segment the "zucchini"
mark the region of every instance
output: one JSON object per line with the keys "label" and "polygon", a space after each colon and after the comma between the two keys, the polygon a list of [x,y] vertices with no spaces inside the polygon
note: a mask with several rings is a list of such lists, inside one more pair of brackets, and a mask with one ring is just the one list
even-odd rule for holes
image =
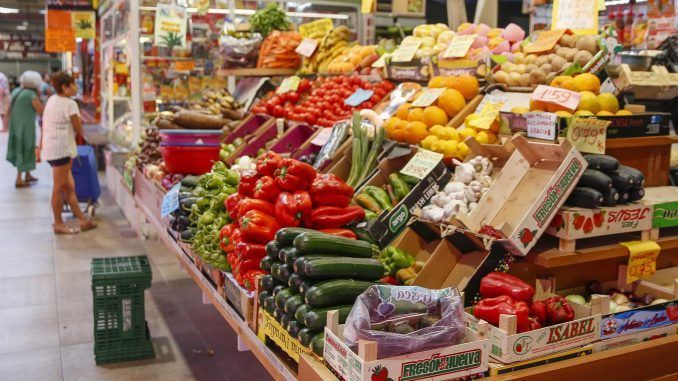
{"label": "zucchini", "polygon": [[296,273],[292,273],[289,278],[288,281],[288,285],[293,291],[298,292],[299,292],[299,286],[300,286],[302,282],[306,281],[306,278],[303,277]]}
{"label": "zucchini", "polygon": [[279,250],[283,247],[279,245],[274,241],[270,241],[265,245],[266,255],[276,260],[278,260],[279,252]]}
{"label": "zucchini", "polygon": [[324,332],[320,332],[313,336],[313,337],[309,346],[310,349],[318,356],[322,357],[324,353]]}
{"label": "zucchini", "polygon": [[181,181],[181,186],[187,187],[190,188],[194,188],[198,186],[199,178],[198,176],[189,175],[189,176],[184,177]]}
{"label": "zucchini", "polygon": [[365,258],[378,257],[379,251],[377,246],[367,242],[326,234],[314,233],[310,234],[306,233],[302,233],[294,239],[294,246],[299,252],[304,254],[317,253],[321,253],[325,255],[335,255],[351,257],[358,257]]}
{"label": "zucchini", "polygon": [[269,295],[270,297],[270,293],[266,291],[261,291],[258,297],[259,304],[263,306],[265,298],[266,299]]}
{"label": "zucchini", "polygon": [[572,206],[586,208],[595,208],[599,206],[603,203],[603,194],[595,189],[586,187],[575,187],[565,203]]}
{"label": "zucchini", "polygon": [[287,263],[286,260],[287,257],[290,252],[296,257],[297,255],[297,250],[293,247],[289,246],[291,247],[286,247],[282,248],[279,252],[279,260],[283,263]]}
{"label": "zucchini", "polygon": [[264,300],[263,306],[266,312],[272,315],[274,313],[275,307],[274,297],[272,295],[268,295]]}
{"label": "zucchini", "polygon": [[309,254],[307,255],[302,255],[297,258],[294,263],[293,268],[294,271],[297,272],[301,271],[305,262],[313,258],[327,258],[336,257],[334,256],[330,256],[318,254]]}
{"label": "zucchini", "polygon": [[279,323],[281,323],[281,320],[284,315],[285,315],[283,310],[279,308],[275,308],[273,314],[274,319]]}
{"label": "zucchini", "polygon": [[645,177],[643,173],[639,170],[635,168],[627,166],[622,165],[621,164],[617,170],[625,173],[633,177],[634,179],[634,187],[638,188],[643,186],[644,185]]}
{"label": "zucchini", "polygon": [[636,185],[634,180],[634,176],[622,171],[613,171],[609,173],[609,175],[613,182],[615,188],[619,191],[625,191],[631,188]]}
{"label": "zucchini", "polygon": [[310,229],[297,227],[286,227],[278,230],[275,235],[275,242],[282,246],[291,246],[295,238],[302,233],[318,233],[318,231]]}
{"label": "zucchini", "polygon": [[293,273],[291,268],[290,268],[285,264],[284,263],[279,266],[279,273],[280,281],[285,284],[288,284],[289,276]]}
{"label": "zucchini", "polygon": [[609,188],[606,192],[602,192],[603,196],[603,201],[602,205],[607,206],[612,206],[616,205],[619,201],[619,194],[616,188],[612,187],[613,188]]}
{"label": "zucchini", "polygon": [[282,264],[279,262],[276,262],[272,263],[270,272],[274,279],[279,282],[282,283],[286,284],[286,282],[283,282],[281,277],[280,276],[280,268]]}
{"label": "zucchini", "polygon": [[268,256],[265,256],[261,259],[260,264],[261,269],[265,270],[270,272],[271,270],[272,264],[278,261],[275,259],[267,255]]}
{"label": "zucchini", "polygon": [[316,308],[342,304],[354,303],[355,299],[368,288],[375,283],[372,282],[348,279],[334,279],[332,280],[324,281],[316,284],[309,288],[305,293],[305,299],[307,303]]}
{"label": "zucchini", "polygon": [[588,169],[594,169],[602,171],[606,173],[617,170],[620,164],[618,160],[613,157],[608,155],[594,154],[589,154],[584,156],[584,157],[588,164]]}
{"label": "zucchini", "polygon": [[285,312],[289,315],[294,316],[294,315],[296,311],[304,302],[303,296],[299,294],[289,297],[285,303],[284,308]]}
{"label": "zucchini", "polygon": [[643,198],[645,194],[644,188],[632,188],[628,190],[629,199],[627,200],[630,202],[639,200]]}
{"label": "zucchini", "polygon": [[286,330],[287,325],[288,327],[289,322],[293,320],[289,315],[285,314],[284,313],[281,317],[280,323],[282,327]]}
{"label": "zucchini", "polygon": [[310,280],[306,279],[299,285],[299,293],[303,296],[305,297],[306,292],[313,286],[313,284]]}
{"label": "zucchini", "polygon": [[310,305],[306,304],[301,304],[303,305],[299,306],[295,312],[295,320],[296,320],[302,323],[304,322],[305,316],[312,308]]}
{"label": "zucchini", "polygon": [[336,257],[334,258],[316,258],[306,261],[298,273],[302,274],[311,279],[329,279],[344,278],[360,280],[377,280],[384,276],[385,270],[380,261],[372,258],[358,258]]}
{"label": "zucchini", "polygon": [[300,331],[304,328],[302,324],[296,320],[290,320],[286,328],[287,331],[292,337],[297,338]]}
{"label": "zucchini", "polygon": [[298,340],[302,346],[307,347],[309,346],[313,338],[318,332],[316,331],[311,330],[308,328],[305,328],[301,329],[298,336]]}
{"label": "zucchini", "polygon": [[611,178],[603,172],[593,169],[586,169],[583,173],[577,185],[577,186],[582,187],[587,187],[592,188],[604,193],[613,186],[613,182]]}
{"label": "zucchini", "polygon": [[304,317],[304,325],[309,328],[315,330],[323,330],[327,322],[327,313],[330,311],[337,310],[339,314],[339,324],[343,324],[346,320],[351,311],[353,304],[347,304],[349,305],[335,306],[329,307],[309,310]]}
{"label": "zucchini", "polygon": [[284,264],[285,262],[291,270],[293,268],[295,260],[299,257],[299,254],[297,250],[293,247],[283,251],[285,252]]}
{"label": "zucchini", "polygon": [[273,290],[271,293],[271,294],[273,297],[277,296],[278,293],[283,290],[289,288],[284,285],[277,285]]}
{"label": "zucchini", "polygon": [[282,290],[275,296],[275,304],[276,308],[279,308],[284,310],[285,303],[287,299],[293,296],[293,291],[288,288],[286,288]]}

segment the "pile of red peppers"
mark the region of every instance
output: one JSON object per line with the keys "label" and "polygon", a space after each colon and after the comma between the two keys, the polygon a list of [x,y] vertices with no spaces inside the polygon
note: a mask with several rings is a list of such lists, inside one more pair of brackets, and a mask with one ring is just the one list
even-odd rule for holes
{"label": "pile of red peppers", "polygon": [[[220,246],[225,253],[234,275],[239,284],[253,291],[256,276],[267,273],[259,267],[260,260],[266,255],[265,244],[274,239],[275,234],[280,228],[302,226],[314,229],[340,229],[353,222],[362,221],[365,217],[364,209],[357,206],[349,206],[355,190],[334,174],[318,174],[312,166],[294,159],[284,158],[276,153],[268,151],[256,161],[256,171],[242,174],[237,193],[231,195],[224,201],[227,212],[234,222],[223,227],[220,233]],[[348,229],[346,234],[355,235]]]}
{"label": "pile of red peppers", "polygon": [[525,332],[551,325],[563,323],[574,319],[574,311],[565,298],[558,296],[552,296],[542,301],[533,301],[535,289],[517,277],[506,273],[494,272],[484,277],[480,283],[480,294],[482,298],[475,306],[473,310],[474,316],[484,320],[495,326],[499,325],[500,315],[516,315],[518,332]]}

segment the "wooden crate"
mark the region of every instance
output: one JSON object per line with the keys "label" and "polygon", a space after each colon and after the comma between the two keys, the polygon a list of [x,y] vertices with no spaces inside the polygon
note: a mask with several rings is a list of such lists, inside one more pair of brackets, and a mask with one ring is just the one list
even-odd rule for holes
{"label": "wooden crate", "polygon": [[256,316],[254,299],[256,299],[255,293],[246,290],[239,285],[231,273],[224,273],[224,278],[223,293],[225,297],[236,310],[247,324],[251,326]]}
{"label": "wooden crate", "polygon": [[149,179],[140,171],[135,171],[134,178],[134,192],[135,198],[137,198],[139,203],[143,204],[149,211],[154,216],[160,217],[161,211],[162,200],[166,192],[162,187],[155,182]]}
{"label": "wooden crate", "polygon": [[641,202],[650,206],[653,208],[652,225],[651,239],[655,240],[659,238],[661,228],[667,228],[678,227],[678,188],[671,186],[664,186],[662,187],[651,187],[645,188],[645,195]]}
{"label": "wooden crate", "polygon": [[547,233],[559,238],[559,250],[565,252],[575,252],[577,240],[632,232],[641,232],[640,240],[647,240],[651,238],[652,228],[652,207],[641,202],[636,202],[623,205],[618,205],[610,207],[603,207],[592,209],[586,208],[564,207],[559,210],[547,229]]}
{"label": "wooden crate", "polygon": [[663,66],[653,65],[650,72],[642,71],[632,71],[628,64],[622,64],[620,74],[620,88],[627,92],[633,92],[635,99],[673,99],[678,96],[678,75],[671,73]]}
{"label": "wooden crate", "polygon": [[311,355],[312,351],[308,348],[301,345],[297,339],[293,337],[277,322],[273,316],[262,310],[258,313],[262,316],[262,322],[259,328],[259,336],[263,339],[265,343],[270,340],[272,342],[282,349],[294,362],[299,363],[301,354]]}
{"label": "wooden crate", "polygon": [[[503,236],[498,241],[514,254],[523,256],[527,254],[548,226],[558,209],[563,204],[578,181],[587,165],[581,154],[566,140],[561,140],[559,144],[541,143],[527,140],[524,136],[517,134],[511,138],[511,143],[515,148],[503,165],[497,160],[493,160],[501,169],[487,192],[480,200],[475,210],[468,214],[458,216],[450,222],[478,234],[488,226]],[[466,141],[470,148],[476,144],[472,138]],[[504,147],[504,159],[509,152],[506,143]],[[476,152],[481,148],[473,148]]]}

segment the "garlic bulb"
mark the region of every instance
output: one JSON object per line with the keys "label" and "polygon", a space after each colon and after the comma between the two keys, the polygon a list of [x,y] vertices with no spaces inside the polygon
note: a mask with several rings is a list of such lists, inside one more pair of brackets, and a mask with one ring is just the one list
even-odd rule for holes
{"label": "garlic bulb", "polygon": [[465,185],[464,183],[457,181],[451,181],[445,186],[443,191],[449,195],[450,194],[459,192],[463,192]]}
{"label": "garlic bulb", "polygon": [[457,165],[454,175],[453,180],[468,184],[474,179],[475,169],[473,165],[469,163],[462,163],[455,159],[453,159],[453,163]]}
{"label": "garlic bulb", "polygon": [[444,218],[444,209],[432,204],[422,207],[422,218],[435,222],[442,222]]}

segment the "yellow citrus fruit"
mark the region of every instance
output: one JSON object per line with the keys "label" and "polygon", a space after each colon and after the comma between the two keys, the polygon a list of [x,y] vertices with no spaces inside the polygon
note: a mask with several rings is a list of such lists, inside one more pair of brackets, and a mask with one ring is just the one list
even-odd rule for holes
{"label": "yellow citrus fruit", "polygon": [[386,121],[383,126],[389,135],[391,131],[395,129],[398,123],[401,119],[397,117],[392,117],[387,120]]}
{"label": "yellow citrus fruit", "polygon": [[469,137],[476,137],[477,133],[475,129],[469,127],[465,127],[457,130],[459,134],[461,142],[465,140]]}
{"label": "yellow citrus fruit", "polygon": [[488,144],[490,143],[492,139],[489,134],[488,131],[483,130],[478,132],[475,138],[479,143],[484,144]]}
{"label": "yellow citrus fruit", "polygon": [[469,151],[469,149],[465,142],[461,142],[457,144],[457,155],[456,157],[460,159],[465,159],[467,155],[468,157]]}
{"label": "yellow citrus fruit", "polygon": [[459,76],[456,80],[450,87],[459,91],[464,97],[466,101],[473,99],[479,92],[479,83],[477,79],[473,76],[467,74]]}
{"label": "yellow citrus fruit", "polygon": [[567,111],[562,111],[562,110],[560,111],[556,111],[555,113],[558,117],[565,118],[571,118],[573,114]]}
{"label": "yellow citrus fruit", "polygon": [[568,78],[562,82],[560,87],[569,90],[574,91],[578,91],[574,78]]}
{"label": "yellow citrus fruit", "polygon": [[563,83],[568,80],[570,80],[574,79],[570,76],[557,76],[551,81],[550,86],[557,87],[562,87]]}
{"label": "yellow citrus fruit", "polygon": [[615,115],[613,113],[608,111],[603,110],[596,113],[596,116],[611,116]]}
{"label": "yellow citrus fruit", "polygon": [[441,88],[446,87],[446,81],[445,77],[441,76],[433,76],[428,83],[428,87],[431,88]]}
{"label": "yellow citrus fruit", "polygon": [[395,116],[402,120],[407,120],[409,115],[409,109],[411,105],[410,103],[405,103],[398,107]]}
{"label": "yellow citrus fruit", "polygon": [[569,111],[569,109],[557,104],[550,103],[546,105],[546,111],[554,113],[560,111]]}
{"label": "yellow citrus fruit", "polygon": [[593,92],[587,91],[580,91],[581,96],[580,101],[577,110],[584,110],[589,111],[594,114],[600,111],[600,107],[597,96]]}
{"label": "yellow citrus fruit", "polygon": [[423,122],[419,121],[411,121],[406,128],[406,132],[405,141],[411,144],[417,144],[421,141],[428,136],[428,132],[427,127]]}
{"label": "yellow citrus fruit", "polygon": [[446,89],[440,96],[437,101],[438,106],[444,110],[448,117],[453,117],[457,114],[466,106],[466,102],[464,96],[458,91],[454,89]]}
{"label": "yellow citrus fruit", "polygon": [[513,107],[510,111],[510,112],[518,114],[522,114],[526,113],[530,111],[530,109],[525,107]]}
{"label": "yellow citrus fruit", "polygon": [[431,149],[434,143],[435,142],[439,140],[438,137],[437,137],[433,135],[429,135],[420,142],[421,147],[425,149]]}
{"label": "yellow citrus fruit", "polygon": [[617,98],[614,94],[608,93],[602,93],[597,96],[601,111],[607,111],[613,114],[619,111],[619,103]]}
{"label": "yellow citrus fruit", "polygon": [[422,121],[423,117],[423,108],[414,108],[412,109],[411,109],[409,114],[407,120],[411,122],[416,121]]}
{"label": "yellow citrus fruit", "polygon": [[633,115],[633,113],[631,111],[624,109],[617,111],[615,115],[620,116],[626,116]]}
{"label": "yellow citrus fruit", "polygon": [[542,111],[546,110],[547,106],[547,104],[543,102],[530,100],[530,110],[533,111],[538,111],[536,110]]}
{"label": "yellow citrus fruit", "polygon": [[574,116],[580,117],[581,116],[594,116],[594,115],[591,111],[585,110],[579,110],[574,113]]}
{"label": "yellow citrus fruit", "polygon": [[436,125],[443,125],[447,124],[448,120],[447,114],[442,108],[435,106],[429,106],[424,109],[423,113],[422,120],[426,125],[430,127]]}
{"label": "yellow citrus fruit", "polygon": [[457,153],[458,145],[457,141],[449,140],[443,140],[445,141],[441,141],[440,146],[445,157],[454,157]]}
{"label": "yellow citrus fruit", "polygon": [[596,75],[589,73],[584,73],[574,77],[574,84],[575,88],[579,91],[588,91],[592,92],[596,94],[600,91],[600,81]]}

